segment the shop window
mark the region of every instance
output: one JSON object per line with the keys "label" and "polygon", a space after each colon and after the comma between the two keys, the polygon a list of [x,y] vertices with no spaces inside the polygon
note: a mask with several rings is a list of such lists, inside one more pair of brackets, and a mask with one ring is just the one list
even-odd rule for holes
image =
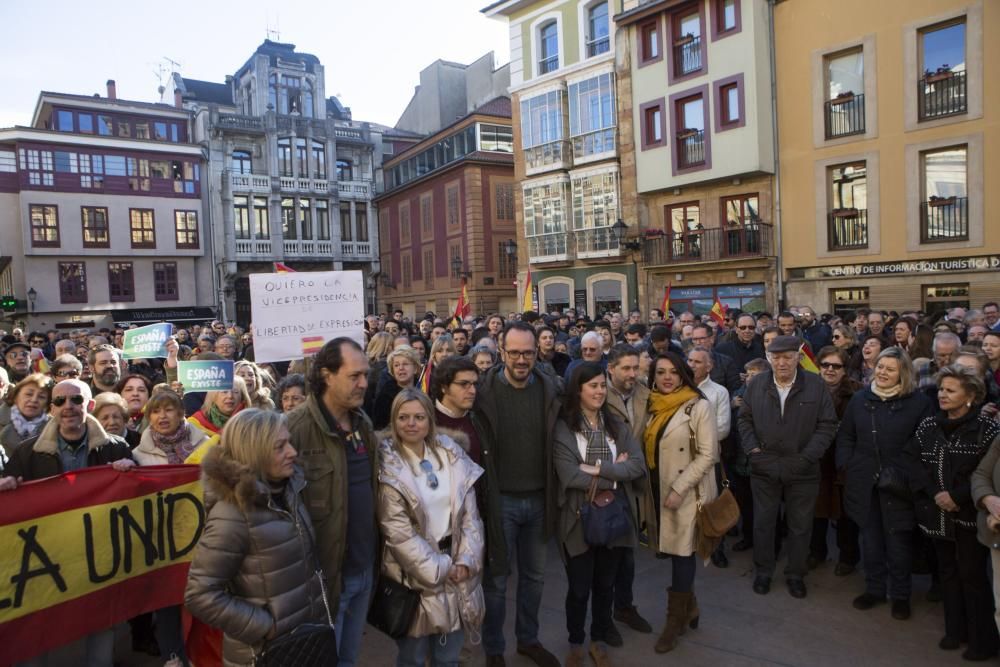
{"label": "shop window", "polygon": [[960,307],[966,309],[970,309],[970,299],[969,284],[951,284],[928,286],[923,286],[923,310],[931,317],[944,312],[950,309]]}
{"label": "shop window", "polygon": [[593,281],[592,290],[594,306],[594,311],[597,316],[601,316],[609,312],[621,312],[624,301],[624,286],[622,280],[610,279]]}
{"label": "shop window", "polygon": [[869,292],[869,288],[865,287],[850,287],[846,288],[840,288],[831,290],[830,297],[833,313],[842,317],[852,314],[859,308],[870,308]]}
{"label": "shop window", "polygon": [[544,307],[544,311],[550,313],[554,311],[563,312],[571,306],[570,297],[570,284],[562,282],[554,282],[543,285],[541,289],[541,300]]}

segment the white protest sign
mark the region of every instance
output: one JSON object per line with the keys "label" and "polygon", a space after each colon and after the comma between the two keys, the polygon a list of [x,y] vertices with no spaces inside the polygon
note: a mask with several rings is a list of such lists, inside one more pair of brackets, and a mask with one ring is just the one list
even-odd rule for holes
{"label": "white protest sign", "polygon": [[364,346],[364,302],[363,279],[361,271],[329,271],[250,274],[251,312],[255,361],[259,363],[295,360],[314,354],[325,342],[341,336],[349,337]]}

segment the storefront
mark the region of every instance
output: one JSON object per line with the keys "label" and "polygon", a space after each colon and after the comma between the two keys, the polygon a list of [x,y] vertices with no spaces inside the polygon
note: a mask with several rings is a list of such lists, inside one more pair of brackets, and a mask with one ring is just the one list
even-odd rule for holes
{"label": "storefront", "polygon": [[977,308],[987,301],[1000,301],[1000,255],[826,266],[790,270],[786,289],[788,304],[809,305],[820,311],[844,314],[861,308],[936,313],[955,307]]}
{"label": "storefront", "polygon": [[738,309],[744,312],[753,312],[766,310],[766,289],[763,283],[756,284],[671,288],[670,309],[676,314],[687,311],[693,312],[697,316],[705,315],[710,312],[717,298],[726,309]]}
{"label": "storefront", "polygon": [[572,307],[579,313],[583,312],[593,317],[612,311],[626,312],[639,304],[634,268],[631,264],[609,266],[578,268],[567,268],[549,271],[532,271],[532,280],[535,286],[534,298],[540,310],[545,312],[562,311]]}

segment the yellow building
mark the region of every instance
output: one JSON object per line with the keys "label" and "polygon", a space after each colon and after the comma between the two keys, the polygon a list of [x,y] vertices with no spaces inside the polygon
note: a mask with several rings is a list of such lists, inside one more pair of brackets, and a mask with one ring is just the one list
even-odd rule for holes
{"label": "yellow building", "polygon": [[1000,298],[1000,229],[996,193],[986,187],[1000,177],[1000,130],[998,126],[1000,41],[983,37],[1000,35],[1000,3],[990,0],[902,0],[878,2],[867,0],[786,0],[775,5],[776,64],[779,130],[781,243],[787,303],[813,305],[818,311],[847,311],[863,306],[900,311],[918,309],[934,312],[951,305],[976,306]]}
{"label": "yellow building", "polygon": [[671,310],[705,314],[717,298],[728,307],[750,311],[772,309],[777,305],[776,239],[772,216],[774,147],[769,4],[764,0],[625,0],[614,20],[618,28],[616,54],[620,124],[623,204],[629,226],[638,234],[643,263],[642,289],[646,308],[660,306],[666,284],[671,284]]}

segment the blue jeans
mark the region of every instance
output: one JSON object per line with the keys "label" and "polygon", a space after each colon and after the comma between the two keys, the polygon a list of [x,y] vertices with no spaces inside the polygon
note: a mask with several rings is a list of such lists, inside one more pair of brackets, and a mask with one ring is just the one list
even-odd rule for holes
{"label": "blue jeans", "polygon": [[862,554],[866,585],[866,592],[878,597],[884,597],[888,591],[889,597],[894,600],[909,600],[912,587],[911,575],[912,567],[912,531],[891,531],[886,517],[882,511],[879,489],[873,489],[870,509],[866,524],[862,530]]}
{"label": "blue jeans", "polygon": [[[545,500],[543,492],[521,496],[500,495],[500,507],[504,534],[508,555],[512,563],[516,554],[518,578],[517,588],[515,634],[519,646],[538,644],[538,614],[542,597],[546,555],[545,518]],[[507,575],[485,578],[484,583],[486,610],[483,633],[483,643],[486,656],[503,655],[505,648],[504,627],[506,610]]]}
{"label": "blue jeans", "polygon": [[181,614],[181,605],[162,608],[154,612],[154,628],[161,655],[165,661],[170,659],[172,655],[176,655],[181,661],[183,665],[188,665],[185,650],[182,627]]}
{"label": "blue jeans", "polygon": [[338,652],[338,667],[352,667],[356,663],[366,622],[373,582],[373,568],[368,568],[361,572],[343,576],[336,621]]}
{"label": "blue jeans", "polygon": [[411,637],[406,637],[396,640],[399,651],[397,659],[397,667],[425,667],[429,656],[431,667],[458,667],[460,663],[459,658],[464,642],[464,632],[460,629],[448,634],[438,634],[415,638]]}

